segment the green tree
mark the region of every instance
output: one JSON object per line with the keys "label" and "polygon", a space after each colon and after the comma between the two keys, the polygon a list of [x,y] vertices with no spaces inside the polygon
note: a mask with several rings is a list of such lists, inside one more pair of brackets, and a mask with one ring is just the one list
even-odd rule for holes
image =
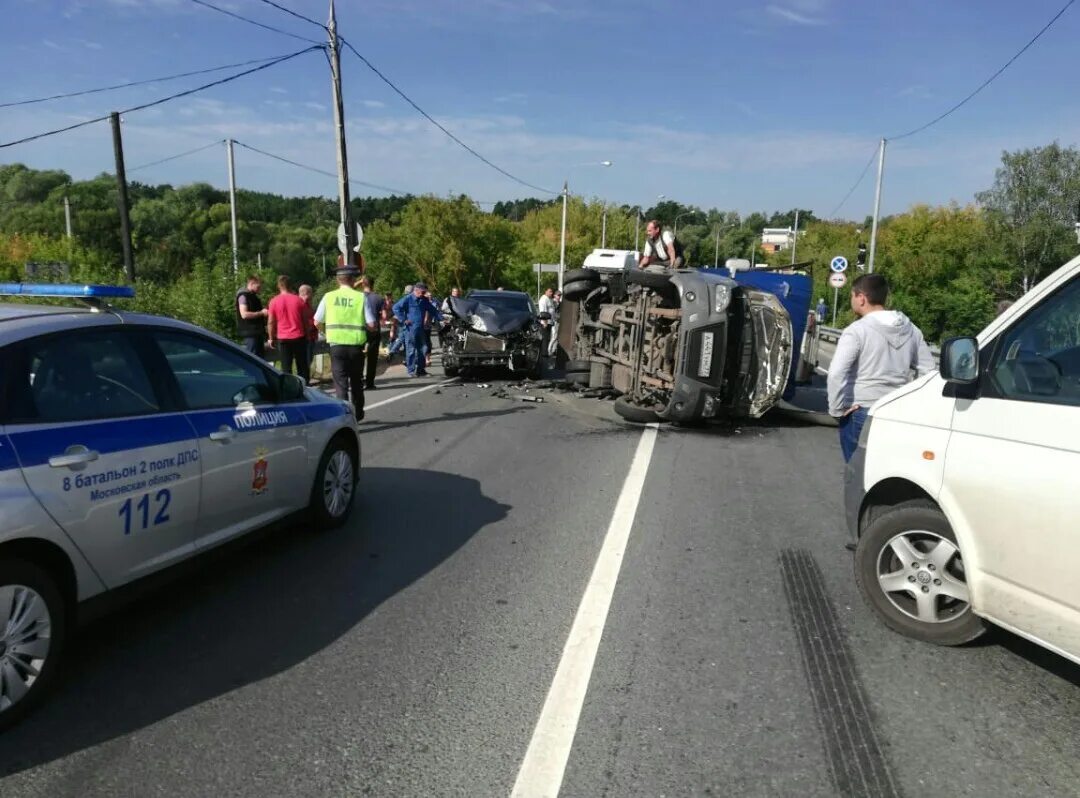
{"label": "green tree", "polygon": [[1056,142],[1046,146],[1002,154],[1002,166],[996,171],[994,185],[988,190],[977,194],[977,200],[988,210],[990,219],[1016,266],[1017,278],[1014,291],[1024,291],[1070,258],[1076,252],[1076,243],[1071,234],[1080,200],[1080,151],[1073,147],[1062,147]]}

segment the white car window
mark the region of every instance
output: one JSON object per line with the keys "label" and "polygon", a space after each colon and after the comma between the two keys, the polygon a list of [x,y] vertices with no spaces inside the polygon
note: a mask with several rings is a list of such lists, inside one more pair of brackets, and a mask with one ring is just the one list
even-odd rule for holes
{"label": "white car window", "polygon": [[990,371],[993,381],[1004,398],[1080,406],[1080,279],[1073,281],[1026,315],[1006,334],[998,347]]}

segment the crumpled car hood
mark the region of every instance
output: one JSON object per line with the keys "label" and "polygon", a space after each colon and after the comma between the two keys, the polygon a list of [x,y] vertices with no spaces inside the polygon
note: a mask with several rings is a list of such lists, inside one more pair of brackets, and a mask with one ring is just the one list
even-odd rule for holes
{"label": "crumpled car hood", "polygon": [[452,315],[466,322],[472,329],[491,335],[502,335],[520,330],[531,323],[533,316],[528,312],[490,306],[474,299],[449,297],[449,302]]}
{"label": "crumpled car hood", "polygon": [[790,317],[778,298],[773,293],[748,289],[747,294],[755,347],[757,352],[758,368],[749,401],[748,415],[752,418],[758,418],[775,405],[783,393],[787,383],[793,353],[792,324]]}

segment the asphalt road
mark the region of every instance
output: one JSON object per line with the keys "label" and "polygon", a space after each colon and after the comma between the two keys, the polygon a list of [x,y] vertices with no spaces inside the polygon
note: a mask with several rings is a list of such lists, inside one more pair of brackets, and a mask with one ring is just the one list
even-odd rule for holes
{"label": "asphalt road", "polygon": [[347,528],[324,535],[293,527],[261,535],[82,631],[61,689],[37,714],[0,737],[0,793],[4,798],[80,796],[506,796],[515,785],[581,603],[619,506],[630,500],[629,534],[584,698],[561,782],[563,796],[1080,795],[1080,669],[1003,632],[967,649],[941,649],[909,642],[878,624],[856,594],[840,507],[840,457],[834,430],[778,417],[737,428],[660,429],[639,496],[620,496],[643,431],[616,420],[606,403],[550,395],[542,405],[498,397],[474,385],[437,387],[377,406],[435,380],[405,380],[392,371],[368,400],[360,501]]}

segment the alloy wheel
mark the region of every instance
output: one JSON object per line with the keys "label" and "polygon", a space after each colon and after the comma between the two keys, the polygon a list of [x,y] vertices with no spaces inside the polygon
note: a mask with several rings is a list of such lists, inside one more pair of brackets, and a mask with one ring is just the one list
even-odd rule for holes
{"label": "alloy wheel", "polygon": [[909,617],[924,623],[938,624],[955,620],[970,610],[970,596],[960,553],[955,543],[936,533],[924,530],[912,530],[893,536],[880,550],[877,560],[877,580],[882,591],[894,607]]}
{"label": "alloy wheel", "polygon": [[10,709],[28,694],[41,674],[50,650],[52,623],[47,605],[43,597],[31,588],[17,584],[0,585],[0,712]]}

